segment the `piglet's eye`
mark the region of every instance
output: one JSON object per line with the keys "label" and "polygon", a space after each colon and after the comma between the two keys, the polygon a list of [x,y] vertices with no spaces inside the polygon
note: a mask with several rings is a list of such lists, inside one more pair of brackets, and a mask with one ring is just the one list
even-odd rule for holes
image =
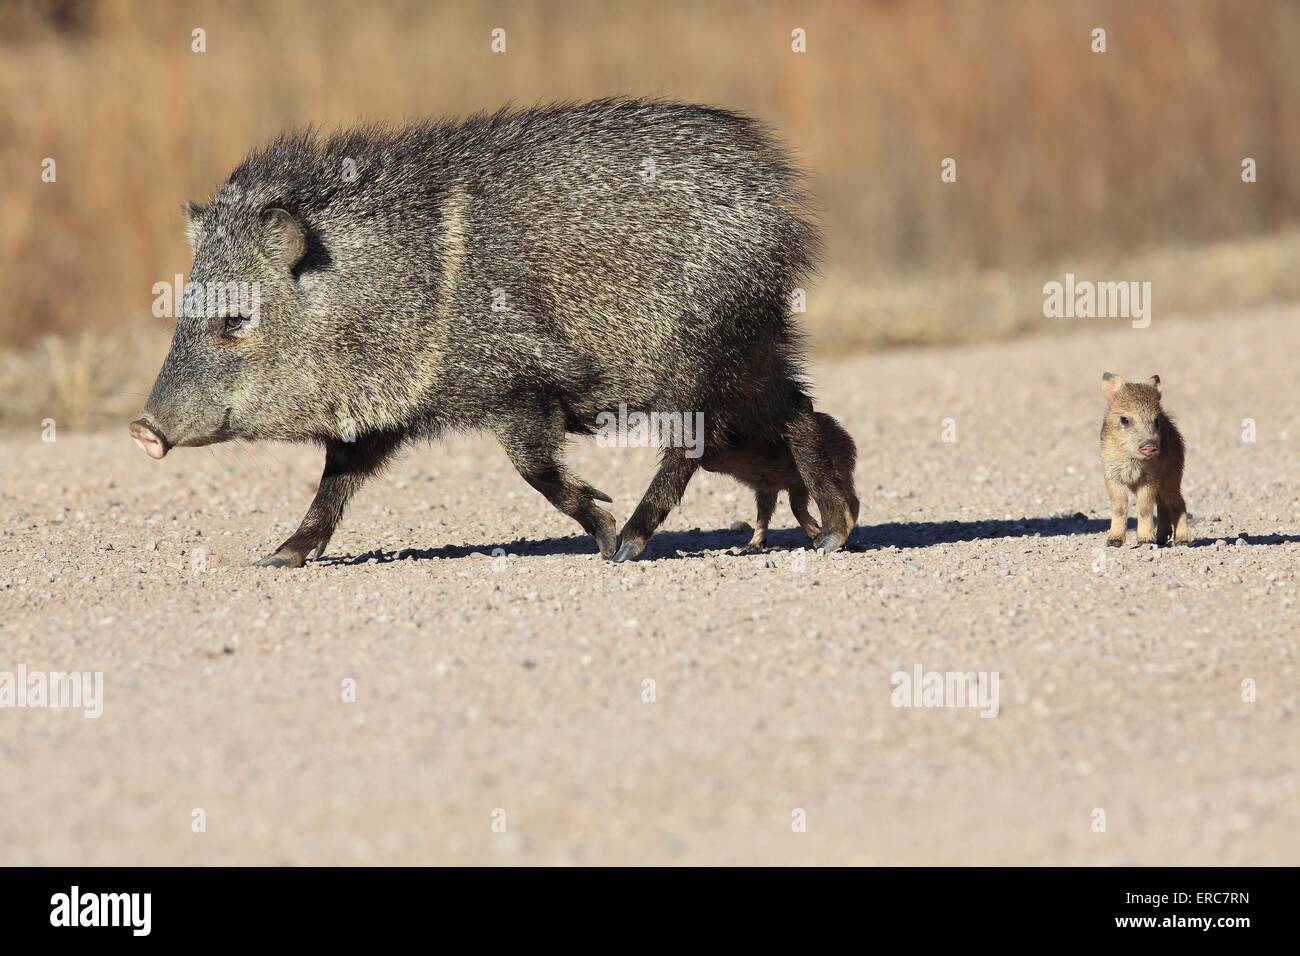
{"label": "piglet's eye", "polygon": [[1126,416],[1120,416],[1119,421],[1122,426],[1127,427],[1130,425],[1130,419]]}

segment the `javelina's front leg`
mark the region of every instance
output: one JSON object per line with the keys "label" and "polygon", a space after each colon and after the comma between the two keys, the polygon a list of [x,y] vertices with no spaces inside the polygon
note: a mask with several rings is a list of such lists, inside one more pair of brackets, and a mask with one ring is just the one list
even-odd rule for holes
{"label": "javelina's front leg", "polygon": [[332,441],[327,443],[325,467],[317,493],[298,530],[273,553],[257,562],[258,567],[301,567],[309,557],[321,558],[349,499],[369,476],[379,469],[401,443],[401,435],[394,433],[379,433],[358,437],[354,442]]}

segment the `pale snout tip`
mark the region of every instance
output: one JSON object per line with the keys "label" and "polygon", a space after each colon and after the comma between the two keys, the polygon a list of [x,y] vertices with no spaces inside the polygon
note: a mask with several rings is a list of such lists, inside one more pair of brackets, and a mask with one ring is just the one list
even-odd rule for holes
{"label": "pale snout tip", "polygon": [[169,446],[164,438],[142,418],[131,422],[129,428],[133,442],[154,460],[161,460],[167,453]]}

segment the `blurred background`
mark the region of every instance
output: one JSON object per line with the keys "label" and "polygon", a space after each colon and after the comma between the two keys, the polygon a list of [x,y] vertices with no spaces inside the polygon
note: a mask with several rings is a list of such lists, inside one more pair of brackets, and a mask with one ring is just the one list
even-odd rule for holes
{"label": "blurred background", "polygon": [[[246,152],[286,127],[465,113],[506,104],[627,94],[706,102],[743,110],[769,121],[810,172],[827,237],[825,268],[810,286],[807,320],[818,352],[990,339],[1070,327],[1042,316],[1042,283],[1074,274],[1103,281],[1152,281],[1155,321],[1300,297],[1300,4],[1289,0],[965,0],[830,0],[821,3],[658,1],[654,3],[282,0],[209,3],[64,0],[0,0],[0,392],[8,424],[53,416],[73,427],[126,416],[139,407],[170,337],[169,322],[151,317],[152,286],[189,270],[179,204],[208,196]],[[941,182],[940,163],[955,158],[957,182]],[[1257,183],[1242,183],[1242,161],[1257,164]],[[505,53],[491,50],[495,28],[505,29]],[[1106,53],[1092,52],[1096,28],[1105,29]],[[805,31],[806,53],[791,50],[795,29]],[[56,162],[56,181],[42,181],[47,158]],[[206,52],[191,50],[200,29]]]}

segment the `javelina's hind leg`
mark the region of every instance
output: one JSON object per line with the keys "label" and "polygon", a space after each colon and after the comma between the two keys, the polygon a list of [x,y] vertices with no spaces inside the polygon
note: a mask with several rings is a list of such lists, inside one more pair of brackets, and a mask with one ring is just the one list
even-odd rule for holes
{"label": "javelina's hind leg", "polygon": [[824,552],[836,551],[847,541],[851,530],[849,523],[850,506],[842,490],[834,465],[826,448],[810,403],[804,398],[788,424],[786,436],[801,479],[817,504],[821,519],[820,533],[813,542],[815,547]]}
{"label": "javelina's hind leg", "polygon": [[563,415],[557,410],[544,421],[529,421],[515,420],[497,428],[497,436],[520,475],[560,511],[577,521],[582,528],[594,538],[603,557],[612,557],[617,544],[616,521],[609,512],[595,504],[595,500],[610,501],[608,496],[569,473],[563,461],[565,434]]}
{"label": "javelina's hind leg", "polygon": [[830,415],[819,412],[814,414],[822,437],[823,446],[836,472],[838,486],[845,498],[848,508],[846,519],[851,531],[858,523],[860,503],[855,491],[854,474],[857,455],[855,442],[841,424]]}
{"label": "javelina's hind leg", "polygon": [[402,437],[396,433],[380,433],[359,437],[353,442],[331,441],[327,444],[325,466],[317,493],[298,530],[273,553],[257,562],[258,567],[301,567],[309,557],[321,558],[349,500],[369,476],[378,470],[401,443]]}
{"label": "javelina's hind leg", "polygon": [[777,489],[764,487],[757,490],[755,494],[756,499],[757,513],[754,531],[751,540],[741,552],[747,554],[758,554],[764,551],[767,531],[776,505],[778,494]]}
{"label": "javelina's hind leg", "polygon": [[642,555],[651,536],[680,500],[698,465],[698,459],[688,458],[682,448],[668,448],[664,452],[660,467],[635,511],[622,530],[619,548],[613,559],[620,562]]}

